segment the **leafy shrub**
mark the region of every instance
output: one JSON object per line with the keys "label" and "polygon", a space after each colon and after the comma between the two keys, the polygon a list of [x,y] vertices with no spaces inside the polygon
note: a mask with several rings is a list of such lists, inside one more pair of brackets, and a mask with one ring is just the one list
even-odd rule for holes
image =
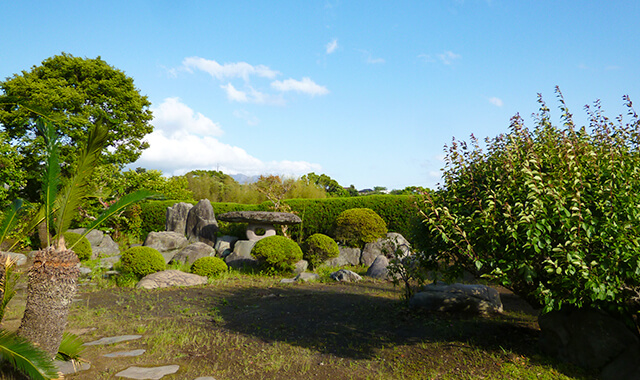
{"label": "leafy shrub", "polygon": [[213,277],[228,270],[227,264],[220,258],[210,256],[212,257],[201,257],[194,261],[191,267],[191,272],[202,276]]}
{"label": "leafy shrub", "polygon": [[283,271],[292,271],[295,263],[301,260],[303,255],[301,250],[297,243],[290,239],[283,236],[275,235],[260,239],[254,246],[251,253],[261,264],[265,268],[278,272]]}
{"label": "leafy shrub", "polygon": [[587,106],[590,121],[589,128],[576,129],[561,94],[557,88],[563,124],[562,129],[552,125],[549,110],[539,96],[540,110],[533,132],[527,129],[518,115],[511,120],[510,133],[487,140],[487,151],[483,151],[473,138],[471,148],[454,140],[445,159],[444,187],[424,204],[425,221],[431,229],[433,254],[422,259],[454,265],[450,269],[465,268],[491,277],[535,305],[544,306],[544,311],[559,309],[564,305],[601,308],[628,314],[640,312],[640,246],[638,239],[640,235],[640,187],[639,122],[628,98],[624,97],[633,120],[624,126],[620,117],[617,124],[604,117],[598,103],[593,111]]}
{"label": "leafy shrub", "polygon": [[122,253],[121,258],[122,268],[126,271],[133,273],[140,277],[160,271],[165,270],[166,266],[164,258],[161,253],[152,247],[136,246],[137,247],[132,247]]}
{"label": "leafy shrub", "polygon": [[65,242],[66,247],[72,247],[73,245],[73,250],[81,261],[87,260],[92,257],[92,248],[90,243],[86,237],[82,237],[82,235],[72,232],[68,231],[63,234]]}
{"label": "leafy shrub", "polygon": [[337,239],[352,247],[360,247],[367,243],[372,242],[386,235],[387,231],[386,222],[374,211],[367,208],[355,208],[346,210],[339,214],[336,220],[336,230],[335,235]]}
{"label": "leafy shrub", "polygon": [[329,259],[338,257],[339,253],[339,248],[336,242],[330,237],[326,235],[317,233],[307,238],[304,246],[305,250],[303,256],[314,268]]}

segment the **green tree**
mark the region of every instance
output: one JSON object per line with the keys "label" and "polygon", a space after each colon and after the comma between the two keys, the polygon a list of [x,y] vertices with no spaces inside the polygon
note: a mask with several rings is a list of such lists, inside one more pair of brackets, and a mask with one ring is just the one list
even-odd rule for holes
{"label": "green tree", "polygon": [[330,196],[337,197],[342,197],[349,196],[348,191],[343,188],[338,182],[325,174],[319,175],[313,172],[311,172],[300,178],[304,181],[310,184],[314,184],[319,186],[324,189],[326,193]]}
{"label": "green tree", "polygon": [[18,190],[24,187],[25,183],[25,172],[21,168],[22,160],[15,146],[11,145],[8,140],[6,133],[0,132],[0,206],[2,206],[7,200],[14,199],[17,195]]}
{"label": "green tree", "polygon": [[0,126],[9,142],[15,147],[22,160],[21,166],[27,178],[27,185],[23,189],[23,196],[32,201],[38,199],[37,191],[40,187],[37,173],[41,172],[45,147],[43,139],[36,130],[34,109],[55,119],[62,144],[60,151],[61,161],[67,163],[63,171],[73,168],[78,159],[78,152],[86,147],[89,128],[98,118],[103,120],[110,126],[106,144],[110,149],[105,151],[98,164],[113,163],[119,168],[136,160],[147,146],[141,139],[152,130],[150,104],[146,96],[141,96],[132,79],[123,72],[109,65],[99,57],[93,59],[76,57],[63,53],[44,60],[40,66],[33,66],[30,71],[23,71],[0,83]]}
{"label": "green tree", "polygon": [[598,103],[594,109],[587,108],[590,119],[589,127],[576,128],[558,88],[563,127],[552,126],[549,109],[539,96],[541,106],[534,131],[526,128],[518,115],[511,120],[510,132],[486,141],[485,151],[473,137],[470,145],[454,140],[445,158],[444,187],[429,197],[423,208],[425,220],[432,234],[424,236],[422,251],[431,253],[422,258],[455,270],[461,267],[492,278],[534,304],[544,306],[545,312],[566,306],[602,308],[629,315],[640,311],[640,214],[637,209],[640,204],[640,123],[629,99],[625,98],[632,121],[623,125],[621,116],[616,123],[604,117]]}

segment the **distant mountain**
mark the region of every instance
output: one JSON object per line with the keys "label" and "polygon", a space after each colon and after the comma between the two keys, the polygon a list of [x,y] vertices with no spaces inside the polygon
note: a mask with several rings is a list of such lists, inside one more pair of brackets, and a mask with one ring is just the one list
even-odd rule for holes
{"label": "distant mountain", "polygon": [[248,175],[240,174],[237,174],[233,175],[229,175],[240,184],[251,183],[257,182],[260,177],[260,175],[246,176]]}

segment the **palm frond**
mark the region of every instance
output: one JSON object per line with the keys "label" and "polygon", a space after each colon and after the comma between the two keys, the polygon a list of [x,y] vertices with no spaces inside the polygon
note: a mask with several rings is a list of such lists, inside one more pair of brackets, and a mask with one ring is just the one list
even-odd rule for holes
{"label": "palm frond", "polygon": [[[126,195],[121,198],[104,211],[93,223],[87,227],[83,237],[96,228],[108,218],[120,212],[130,205],[137,202],[147,199],[161,196],[161,194],[148,190],[140,190]],[[73,245],[67,248],[73,250]],[[79,242],[82,239],[78,239]]]}
{"label": "palm frond", "polygon": [[[51,122],[43,118],[38,118],[36,122],[36,127],[43,137],[45,142],[47,160],[45,167],[44,176],[42,184],[43,204],[45,209],[44,214],[46,217],[45,221],[47,225],[47,230],[50,230],[49,225],[50,220],[49,216],[51,216],[54,208],[54,204],[57,197],[58,188],[60,183],[60,165],[58,139],[55,128]],[[51,243],[47,241],[47,247]]]}
{"label": "palm frond", "polygon": [[82,340],[77,336],[69,332],[65,332],[64,334],[55,359],[66,361],[75,360],[73,361],[78,361],[82,352],[84,351],[85,347]]}
{"label": "palm frond", "polygon": [[2,244],[10,232],[14,227],[18,219],[19,214],[23,207],[23,201],[20,199],[15,199],[12,203],[10,209],[5,213],[3,218],[0,224],[0,245]]}
{"label": "palm frond", "polygon": [[3,270],[4,274],[0,278],[0,291],[1,295],[0,304],[0,323],[2,322],[7,305],[16,294],[18,280],[22,276],[14,271],[17,260],[6,254],[4,256],[4,263],[0,264],[4,267]]}
{"label": "palm frond", "polygon": [[58,379],[59,377],[57,370],[51,359],[46,352],[36,347],[26,340],[11,333],[4,330],[0,330],[0,359],[9,363],[15,368],[22,372],[32,379],[45,380]]}
{"label": "palm frond", "polygon": [[108,127],[103,121],[98,120],[90,130],[89,136],[86,147],[80,155],[75,172],[66,184],[64,188],[61,192],[56,204],[58,207],[54,241],[60,238],[69,227],[72,219],[76,214],[81,202],[88,193],[88,182],[100,156],[100,154],[106,143],[108,135]]}

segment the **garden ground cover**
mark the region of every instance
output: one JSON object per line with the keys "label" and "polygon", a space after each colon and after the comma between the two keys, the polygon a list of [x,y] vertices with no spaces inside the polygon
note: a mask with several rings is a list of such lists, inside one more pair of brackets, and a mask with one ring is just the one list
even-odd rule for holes
{"label": "garden ground cover", "polygon": [[[505,289],[499,288],[506,312],[501,315],[478,317],[468,315],[418,312],[407,309],[400,300],[401,290],[386,282],[365,278],[359,283],[320,282],[297,284],[279,284],[280,278],[232,273],[205,286],[148,290],[125,288],[100,288],[90,285],[82,286],[71,311],[68,330],[78,334],[86,342],[113,335],[138,334],[143,338],[110,346],[88,346],[82,355],[91,365],[92,369],[64,377],[68,379],[111,379],[117,373],[131,366],[159,366],[177,364],[181,370],[162,379],[194,379],[199,376],[211,376],[218,379],[592,379],[589,375],[578,369],[543,356],[537,349],[537,312]],[[8,330],[19,323],[20,305],[25,296],[19,294],[4,325]],[[144,349],[146,353],[138,357],[108,358],[101,356],[111,352]]]}

